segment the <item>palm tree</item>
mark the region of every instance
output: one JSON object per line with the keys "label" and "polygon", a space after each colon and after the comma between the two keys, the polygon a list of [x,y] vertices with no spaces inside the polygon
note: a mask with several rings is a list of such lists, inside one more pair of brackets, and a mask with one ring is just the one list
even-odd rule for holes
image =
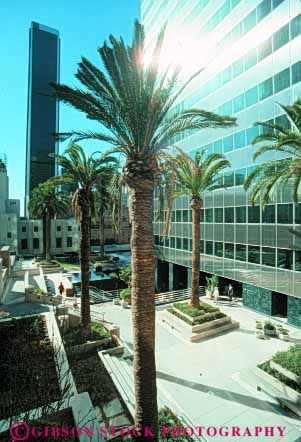
{"label": "palm tree", "polygon": [[167,199],[167,214],[164,234],[168,236],[171,220],[171,212],[174,198],[185,195],[190,196],[190,206],[192,210],[192,285],[191,304],[193,308],[200,308],[199,297],[199,283],[200,261],[200,211],[203,207],[203,193],[222,187],[220,183],[220,173],[227,167],[231,165],[223,154],[214,153],[209,155],[203,150],[196,153],[194,158],[192,158],[180,149],[177,149],[179,153],[176,158],[167,160]]}
{"label": "palm tree", "polygon": [[51,220],[57,216],[62,216],[66,214],[70,205],[70,201],[67,193],[62,191],[58,191],[52,183],[48,180],[33,189],[28,206],[29,212],[31,217],[42,218],[45,229],[45,257],[47,262],[50,262],[51,258],[50,254],[51,240]]}
{"label": "palm tree", "polygon": [[82,147],[76,144],[71,144],[65,151],[63,155],[53,154],[56,159],[58,165],[64,168],[64,175],[60,177],[56,177],[51,180],[56,184],[72,184],[77,185],[72,197],[72,205],[74,212],[80,223],[80,255],[81,277],[81,322],[84,334],[90,334],[91,330],[90,299],[89,294],[90,246],[90,226],[91,214],[92,192],[93,187],[102,176],[104,180],[111,175],[116,163],[116,158],[105,154],[96,159],[91,156],[86,156]]}
{"label": "palm tree", "polygon": [[121,37],[118,41],[113,35],[98,49],[104,69],[100,69],[85,58],[81,60],[76,76],[85,90],[60,84],[53,84],[57,98],[83,112],[90,119],[98,121],[101,125],[99,132],[74,132],[60,136],[73,135],[75,140],[88,139],[98,140],[112,146],[125,157],[123,172],[124,180],[129,189],[130,218],[132,231],[131,240],[132,264],[132,302],[133,346],[134,360],[133,365],[136,403],[135,410],[135,425],[139,427],[152,426],[155,440],[158,435],[158,418],[156,392],[155,343],[154,264],[154,248],[152,224],[153,191],[161,172],[157,160],[159,152],[168,147],[177,135],[184,135],[204,128],[232,126],[235,120],[229,117],[222,117],[210,112],[196,109],[170,112],[178,98],[197,73],[181,85],[179,81],[179,69],[172,70],[169,66],[164,72],[159,69],[159,63],[164,37],[164,31],[160,33],[150,63],[143,63],[146,46],[143,26],[136,21],[132,44],[128,47]]}
{"label": "palm tree", "polygon": [[268,203],[269,199],[273,197],[278,188],[284,191],[289,186],[291,187],[292,199],[297,203],[299,199],[299,192],[301,180],[301,101],[299,98],[293,105],[289,106],[280,105],[287,118],[288,124],[283,125],[261,122],[256,123],[264,128],[265,132],[255,137],[252,144],[255,145],[261,142],[261,146],[256,151],[253,157],[256,160],[266,153],[271,152],[285,155],[287,157],[276,160],[271,160],[257,166],[251,174],[247,178],[244,185],[246,191],[251,188],[250,195],[251,204],[254,204],[259,198],[264,206]]}

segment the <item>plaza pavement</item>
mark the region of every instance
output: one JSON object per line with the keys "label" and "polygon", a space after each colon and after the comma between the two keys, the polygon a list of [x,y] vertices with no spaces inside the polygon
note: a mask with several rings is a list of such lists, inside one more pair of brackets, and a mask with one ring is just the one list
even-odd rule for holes
{"label": "plaza pavement", "polygon": [[[277,436],[264,438],[273,442],[300,442],[301,430],[301,420],[292,414],[282,410],[276,402],[265,394],[257,391],[256,377],[253,373],[253,369],[257,364],[270,358],[276,351],[287,349],[291,344],[274,338],[264,341],[255,338],[255,320],[266,320],[267,317],[246,309],[238,304],[220,303],[219,308],[239,322],[241,328],[199,343],[185,343],[173,329],[162,322],[163,308],[157,310],[156,335],[156,348],[157,376],[159,389],[176,404],[175,408],[182,409],[195,426],[237,426],[254,428],[254,426],[279,426],[286,427],[284,437]],[[120,325],[122,337],[128,347],[132,349],[131,311],[111,304],[104,304],[91,307],[95,313],[103,312],[106,320]],[[245,440],[252,442],[260,442],[263,437],[216,437],[207,437],[208,441],[216,442],[227,441],[235,442]],[[290,331],[290,335],[293,342],[301,342],[301,330],[287,326]]]}

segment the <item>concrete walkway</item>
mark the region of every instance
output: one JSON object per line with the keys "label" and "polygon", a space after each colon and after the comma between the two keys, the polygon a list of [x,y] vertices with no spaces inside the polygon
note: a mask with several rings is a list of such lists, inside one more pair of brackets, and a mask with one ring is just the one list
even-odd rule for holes
{"label": "concrete walkway", "polygon": [[[156,340],[156,355],[158,384],[164,391],[190,419],[197,426],[238,426],[242,428],[258,426],[281,426],[286,427],[284,437],[276,436],[268,439],[272,442],[297,442],[301,434],[301,420],[290,414],[285,413],[274,400],[270,398],[263,393],[257,392],[256,378],[251,370],[259,363],[270,358],[276,351],[288,348],[291,344],[273,338],[266,341],[255,339],[255,319],[266,320],[266,317],[246,309],[237,304],[232,306],[219,304],[220,309],[241,323],[240,329],[231,332],[200,343],[186,343],[175,333],[161,322],[162,309],[157,312]],[[93,306],[92,310],[105,312],[105,319],[121,326],[121,334],[129,348],[132,348],[131,311],[120,307],[120,306],[107,305]],[[289,327],[293,342],[301,342],[301,330]],[[233,442],[240,441],[246,438],[228,438],[216,436],[207,438],[215,442],[229,440]],[[252,442],[259,441],[258,437],[248,437],[248,441]]]}

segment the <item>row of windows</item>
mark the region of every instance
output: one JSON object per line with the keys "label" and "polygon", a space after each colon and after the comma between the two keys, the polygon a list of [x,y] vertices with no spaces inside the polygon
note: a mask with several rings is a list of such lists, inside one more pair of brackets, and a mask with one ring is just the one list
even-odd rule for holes
{"label": "row of windows", "polygon": [[[296,63],[248,90],[244,92],[220,106],[214,111],[222,115],[231,115],[241,111],[267,98],[275,93],[277,93],[301,81],[301,61]],[[226,153],[236,148],[240,148],[250,144],[254,136],[258,135],[258,128],[254,127],[241,131],[217,141],[214,143],[216,152],[222,152]],[[174,142],[179,141],[190,135],[186,131],[186,133],[174,137]],[[279,123],[287,124],[286,120],[284,116],[281,116],[276,119]],[[197,131],[192,130],[190,136]]]}
{"label": "row of windows", "polygon": [[[280,224],[301,224],[301,204],[295,205],[295,212],[294,209],[294,205],[291,203],[285,204],[282,203],[278,204],[269,204],[263,210],[259,205],[252,206],[222,207],[203,209],[201,209],[201,222],[210,223],[239,223],[257,224],[261,223]],[[172,222],[192,222],[192,211],[187,209],[188,210],[172,210]],[[166,217],[166,212],[163,212],[162,222]]]}
{"label": "row of windows", "polygon": [[[21,250],[27,250],[28,248],[28,240],[27,238],[23,238],[20,243],[21,247]],[[39,249],[40,247],[40,242],[39,238],[33,238],[33,249]],[[56,248],[62,248],[62,238],[56,238]],[[73,241],[72,242],[72,237],[68,237],[67,240],[67,247],[72,247]]]}
{"label": "row of windows", "polygon": [[[35,232],[39,232],[39,226],[33,226],[33,231]],[[22,226],[22,229],[21,229],[24,234],[25,232],[26,234],[27,230],[26,226]],[[62,227],[58,225],[56,229],[58,232],[62,230],[61,228]],[[69,225],[68,227],[68,231],[72,231],[72,226]]]}
{"label": "row of windows", "polygon": [[[208,241],[200,240],[200,250],[201,254],[212,255],[219,257],[257,264],[291,270],[301,271],[301,251],[295,251],[287,249],[279,249],[268,247],[262,247],[253,245],[249,245],[228,243]],[[155,236],[155,244],[158,245],[181,250],[192,251],[192,240],[187,238],[171,237],[164,239],[158,236]],[[295,266],[293,264],[295,260]]]}
{"label": "row of windows", "polygon": [[[262,134],[269,133],[272,131],[271,129],[263,126],[253,126],[243,130],[230,135],[221,139],[215,141],[195,150],[189,152],[189,154],[193,159],[196,152],[201,150],[205,150],[207,155],[214,153],[226,153],[231,151],[237,149],[243,148],[251,144],[255,137]],[[273,119],[266,121],[266,123],[272,123],[286,127],[289,127],[289,121],[286,115],[282,114]],[[300,73],[301,71],[301,61],[300,63]]]}
{"label": "row of windows", "polygon": [[231,115],[241,111],[272,95],[277,93],[301,81],[301,62],[298,62],[285,69],[255,86],[231,100],[218,107],[217,113],[224,115]]}
{"label": "row of windows", "polygon": [[[191,97],[185,99],[180,105],[185,103],[185,106],[190,107],[202,99],[214,92],[246,71],[295,38],[301,34],[301,15],[298,15],[286,25],[276,32],[267,40],[262,43],[244,56],[233,63],[204,85],[203,85],[199,91],[194,93]],[[238,35],[236,29],[242,30],[244,29],[249,30],[257,24],[256,15],[256,8],[247,16],[244,23],[242,22],[236,26],[233,31],[233,35]],[[279,5],[283,0],[277,4],[273,5],[273,9]],[[251,21],[254,24],[251,26]]]}
{"label": "row of windows", "polygon": [[241,0],[226,0],[223,4],[217,11],[208,21],[204,27],[202,28],[201,33],[205,34],[211,32],[214,28],[218,26],[219,23],[223,21],[226,16],[239,4]]}

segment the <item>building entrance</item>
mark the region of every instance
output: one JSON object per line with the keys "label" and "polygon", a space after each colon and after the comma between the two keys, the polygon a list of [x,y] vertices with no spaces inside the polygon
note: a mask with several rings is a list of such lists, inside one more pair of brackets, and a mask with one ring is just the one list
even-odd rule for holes
{"label": "building entrance", "polygon": [[287,300],[288,296],[287,295],[275,292],[272,292],[272,315],[278,317],[287,318]]}

